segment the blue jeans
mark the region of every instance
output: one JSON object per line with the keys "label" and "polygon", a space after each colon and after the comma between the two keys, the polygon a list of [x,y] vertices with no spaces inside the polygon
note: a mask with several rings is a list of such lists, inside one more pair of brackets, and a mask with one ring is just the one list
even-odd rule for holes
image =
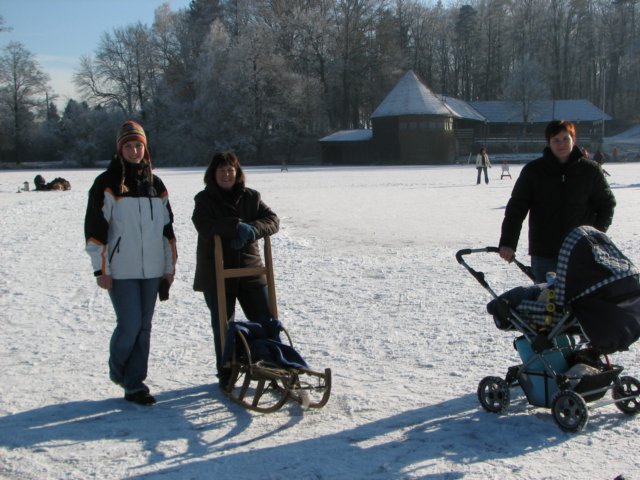
{"label": "blue jeans", "polygon": [[[237,293],[227,293],[226,298],[226,305],[228,321],[233,321],[235,314],[236,298],[238,301],[248,321],[256,321],[267,316],[271,316],[268,300],[267,286],[244,287],[240,285]],[[205,301],[210,311],[211,317],[211,325],[213,333],[217,372],[220,374],[222,367],[221,363],[222,351],[220,335],[220,327],[218,311],[218,301],[216,291],[205,291],[204,294]]]}
{"label": "blue jeans", "polygon": [[113,280],[112,288],[109,292],[116,315],[117,324],[110,341],[110,355],[109,362],[110,378],[125,389],[125,393],[134,393],[140,391],[149,391],[143,382],[146,378],[147,374],[152,319],[161,278],[139,279]]}
{"label": "blue jeans", "polygon": [[531,265],[532,271],[534,275],[536,283],[546,283],[546,272],[557,272],[557,258],[544,257],[531,255]]}
{"label": "blue jeans", "polygon": [[484,172],[485,183],[488,184],[489,182],[487,168],[486,166],[482,167],[477,167],[478,174],[477,177],[477,184],[480,184],[481,182],[481,174],[483,170]]}

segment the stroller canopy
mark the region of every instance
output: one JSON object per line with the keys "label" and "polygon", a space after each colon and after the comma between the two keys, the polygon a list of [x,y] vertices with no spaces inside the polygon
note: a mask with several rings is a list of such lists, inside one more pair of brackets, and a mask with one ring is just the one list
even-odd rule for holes
{"label": "stroller canopy", "polygon": [[556,286],[556,302],[560,305],[569,305],[580,298],[589,295],[628,277],[636,277],[634,284],[640,288],[637,279],[639,272],[635,265],[614,245],[607,235],[590,226],[581,226],[572,230],[564,240],[558,258]]}
{"label": "stroller canopy", "polygon": [[571,231],[565,239],[559,253],[556,286],[557,304],[571,307],[583,330],[593,345],[604,353],[625,350],[640,337],[640,289],[639,272],[635,265],[619,250],[605,234],[590,226],[581,226]]}

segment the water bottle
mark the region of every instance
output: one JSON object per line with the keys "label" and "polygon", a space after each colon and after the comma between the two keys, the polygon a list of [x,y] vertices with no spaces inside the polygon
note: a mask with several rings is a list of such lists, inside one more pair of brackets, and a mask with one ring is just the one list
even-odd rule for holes
{"label": "water bottle", "polygon": [[546,288],[553,288],[555,284],[556,278],[556,272],[547,272],[546,275]]}

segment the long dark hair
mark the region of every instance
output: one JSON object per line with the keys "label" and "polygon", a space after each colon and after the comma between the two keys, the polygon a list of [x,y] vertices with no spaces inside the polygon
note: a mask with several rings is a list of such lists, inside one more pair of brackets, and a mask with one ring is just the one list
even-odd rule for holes
{"label": "long dark hair", "polygon": [[242,184],[244,185],[246,179],[238,158],[234,152],[230,151],[222,151],[214,154],[204,175],[204,182],[207,186],[211,185],[216,186],[215,173],[218,167],[223,167],[230,166],[236,169],[236,179],[235,186]]}

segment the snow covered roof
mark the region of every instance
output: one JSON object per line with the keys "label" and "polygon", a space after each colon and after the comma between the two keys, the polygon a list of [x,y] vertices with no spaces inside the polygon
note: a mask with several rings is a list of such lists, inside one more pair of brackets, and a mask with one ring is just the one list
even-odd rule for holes
{"label": "snow covered roof", "polygon": [[438,115],[450,117],[453,115],[440,98],[433,93],[430,89],[421,82],[413,71],[408,71],[401,79],[375,110],[370,118],[391,117],[409,115]]}
{"label": "snow covered roof", "polygon": [[[536,123],[545,123],[555,119],[562,119],[570,121],[588,121],[611,120],[612,118],[585,98],[578,100],[546,100],[534,102],[531,109],[529,122]],[[487,119],[488,123],[522,123],[522,106],[516,101],[477,101],[471,102],[471,106]]]}
{"label": "snow covered roof", "polygon": [[455,118],[470,120],[474,120],[483,122],[487,119],[467,102],[463,100],[447,96],[442,96],[443,102],[452,113]]}
{"label": "snow covered roof", "polygon": [[348,142],[367,141],[372,139],[372,129],[358,129],[356,130],[345,130],[336,132],[320,139],[319,142]]}
{"label": "snow covered roof", "polygon": [[605,138],[604,141],[605,145],[612,147],[616,145],[623,145],[636,146],[640,145],[640,125],[635,125],[629,129],[617,135]]}

